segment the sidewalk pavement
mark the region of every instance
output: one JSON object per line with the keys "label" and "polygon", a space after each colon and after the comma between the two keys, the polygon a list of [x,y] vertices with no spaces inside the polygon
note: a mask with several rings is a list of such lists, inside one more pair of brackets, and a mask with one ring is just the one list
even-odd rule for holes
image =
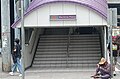
{"label": "sidewalk pavement", "polygon": [[[25,75],[25,79],[91,79],[93,78],[89,77],[95,73],[92,71],[82,71],[76,72],[78,71],[74,72],[75,71],[71,72],[27,72],[26,70]],[[17,73],[16,72],[14,76],[11,76],[7,73],[2,73],[0,79],[22,79],[22,77],[17,76],[20,74]],[[115,77],[112,79],[120,79],[120,73],[118,72],[117,71],[117,76],[113,76]]]}
{"label": "sidewalk pavement", "polygon": [[120,63],[120,56],[118,57],[117,58],[118,63]]}
{"label": "sidewalk pavement", "polygon": [[117,59],[117,67],[120,71],[120,55]]}
{"label": "sidewalk pavement", "polygon": [[[23,79],[92,79],[90,76],[94,74],[96,72],[89,70],[85,71],[77,70],[72,69],[74,70],[70,70],[68,69],[69,70],[65,70],[63,69],[64,70],[60,70],[58,69],[54,70],[50,69],[52,70],[46,69],[47,70],[43,69],[39,70],[38,69],[34,70],[33,71],[31,67],[30,69],[26,70],[25,73],[25,78]],[[2,72],[1,63],[1,56],[0,59],[0,79],[22,79],[22,77],[17,76],[20,74],[16,73],[15,74],[14,76],[11,76],[7,73],[9,72]],[[115,75],[113,79],[120,79],[120,72],[117,72],[117,73],[116,77]]]}

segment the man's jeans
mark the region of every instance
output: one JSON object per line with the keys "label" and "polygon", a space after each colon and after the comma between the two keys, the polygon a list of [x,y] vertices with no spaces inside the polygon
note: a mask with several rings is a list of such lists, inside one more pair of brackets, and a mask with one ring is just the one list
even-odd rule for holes
{"label": "man's jeans", "polygon": [[17,57],[17,62],[15,63],[14,64],[12,68],[12,72],[16,72],[15,71],[18,66],[18,69],[21,75],[22,73],[22,67],[20,63],[20,59],[18,58]]}
{"label": "man's jeans", "polygon": [[110,74],[105,74],[105,71],[99,68],[97,68],[97,71],[99,71],[101,76],[101,79],[109,79],[111,77]]}

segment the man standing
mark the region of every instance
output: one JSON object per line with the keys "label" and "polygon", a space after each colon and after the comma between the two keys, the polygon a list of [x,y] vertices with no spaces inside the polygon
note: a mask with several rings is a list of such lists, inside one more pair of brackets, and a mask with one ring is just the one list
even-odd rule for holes
{"label": "man standing", "polygon": [[[117,63],[117,58],[119,50],[119,46],[116,42],[116,37],[113,36],[112,39],[112,47],[113,59],[113,67],[114,73],[113,71],[114,76],[116,76],[115,67],[115,66]],[[110,43],[108,47],[109,51],[110,51]]]}
{"label": "man standing", "polygon": [[14,64],[10,73],[8,74],[13,75],[14,75],[14,73],[16,69],[17,68],[18,68],[20,75],[18,76],[22,76],[22,67],[20,63],[21,55],[21,47],[19,43],[19,39],[17,37],[15,40],[15,43],[13,51],[13,60]]}

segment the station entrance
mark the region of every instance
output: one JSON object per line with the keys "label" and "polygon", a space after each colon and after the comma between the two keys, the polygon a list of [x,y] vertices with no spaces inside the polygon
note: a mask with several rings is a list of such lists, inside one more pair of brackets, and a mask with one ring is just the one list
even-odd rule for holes
{"label": "station entrance", "polygon": [[[44,0],[40,1],[36,0],[31,3],[31,4],[27,10],[26,15],[25,13],[24,26],[26,28],[33,28],[29,36],[25,41],[28,40],[28,43],[25,49],[26,49],[25,54],[25,66],[26,68],[31,66],[34,68],[78,68],[94,68],[99,61],[102,56],[104,57],[105,56],[106,46],[106,41],[107,21],[107,4],[104,0],[99,3],[100,2],[92,1],[81,1],[69,0],[65,1],[61,0],[60,1],[56,0],[52,0],[48,1]],[[16,21],[12,26],[13,27],[21,28],[20,20]],[[27,34],[24,36],[28,36],[26,30],[25,34]],[[99,4],[102,3],[103,5]],[[98,6],[95,5],[100,5]],[[30,31],[29,29],[28,32]]]}

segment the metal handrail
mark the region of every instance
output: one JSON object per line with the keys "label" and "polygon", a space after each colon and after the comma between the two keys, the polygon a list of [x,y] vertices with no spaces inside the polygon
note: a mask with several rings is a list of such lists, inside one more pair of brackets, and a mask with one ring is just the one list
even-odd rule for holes
{"label": "metal handrail", "polygon": [[67,48],[67,55],[69,58],[69,50],[70,38],[70,34],[69,32],[68,37]]}
{"label": "metal handrail", "polygon": [[68,68],[68,63],[69,53],[69,49],[70,39],[70,35],[71,33],[69,29],[68,39],[67,46],[67,60],[66,64],[67,62],[67,66]]}

